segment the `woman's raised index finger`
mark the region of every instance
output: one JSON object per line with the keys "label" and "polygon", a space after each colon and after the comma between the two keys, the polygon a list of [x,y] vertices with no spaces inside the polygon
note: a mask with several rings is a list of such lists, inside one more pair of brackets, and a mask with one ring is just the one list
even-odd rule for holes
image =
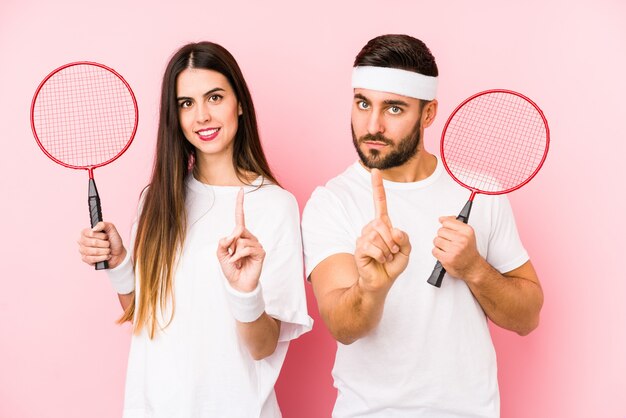
{"label": "woman's raised index finger", "polygon": [[240,226],[245,228],[245,218],[243,206],[244,198],[244,192],[243,188],[240,188],[237,197],[235,213],[236,217],[236,226]]}

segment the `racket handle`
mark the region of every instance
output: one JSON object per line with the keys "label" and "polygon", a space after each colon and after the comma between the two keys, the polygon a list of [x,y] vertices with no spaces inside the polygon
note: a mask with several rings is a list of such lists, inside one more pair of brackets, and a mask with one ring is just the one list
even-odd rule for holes
{"label": "racket handle", "polygon": [[108,262],[109,261],[106,260],[96,263],[95,268],[97,270],[102,270],[109,269]]}
{"label": "racket handle", "polygon": [[[441,284],[446,271],[445,269],[438,260],[430,276],[427,281],[427,282],[432,285],[439,288]],[[472,206],[473,200],[470,199],[465,205],[460,213],[456,219],[461,221],[467,224],[471,210]]]}
{"label": "racket handle", "polygon": [[430,277],[428,278],[427,282],[432,285],[438,288],[441,287],[441,284],[446,271],[445,269],[439,261],[437,261],[437,262]]}
{"label": "racket handle", "polygon": [[[88,201],[90,214],[91,226],[92,228],[99,222],[103,220],[100,200],[96,185],[94,179],[90,177],[89,181],[88,194]],[[95,268],[97,270],[101,270],[109,268],[107,259],[106,260],[96,263]]]}
{"label": "racket handle", "polygon": [[472,207],[473,200],[469,200],[465,205],[460,213],[457,217],[458,218],[455,219],[460,220],[466,224],[467,224]]}

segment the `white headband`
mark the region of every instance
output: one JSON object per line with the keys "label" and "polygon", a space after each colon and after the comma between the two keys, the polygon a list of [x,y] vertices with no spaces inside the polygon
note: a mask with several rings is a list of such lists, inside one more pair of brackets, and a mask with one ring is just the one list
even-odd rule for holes
{"label": "white headband", "polygon": [[435,100],[438,81],[437,77],[427,76],[415,72],[392,68],[368,66],[358,66],[353,68],[352,79],[352,87],[387,92],[424,100]]}

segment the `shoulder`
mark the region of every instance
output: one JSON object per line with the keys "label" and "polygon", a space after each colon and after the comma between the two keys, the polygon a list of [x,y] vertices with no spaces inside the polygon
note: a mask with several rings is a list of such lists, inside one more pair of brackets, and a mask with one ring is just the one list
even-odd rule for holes
{"label": "shoulder", "polygon": [[251,186],[245,188],[245,200],[251,204],[256,206],[259,205],[263,207],[265,211],[276,211],[281,213],[286,212],[292,212],[295,210],[298,214],[299,212],[298,202],[293,194],[287,190],[275,184],[264,181],[266,182],[251,185]]}
{"label": "shoulder", "polygon": [[288,245],[296,249],[301,245],[300,230],[300,212],[298,203],[293,195],[288,191],[274,184],[264,184],[260,186],[251,186],[245,188],[244,204],[246,220],[246,225],[259,240],[268,252],[275,248]]}
{"label": "shoulder", "polygon": [[299,230],[300,220],[300,209],[297,201],[293,194],[277,185],[265,182],[262,184],[256,184],[245,187],[244,206],[246,214],[246,221],[250,213],[250,220],[254,222],[257,229],[268,229],[274,231],[285,228],[290,229],[297,227]]}
{"label": "shoulder", "polygon": [[493,223],[497,224],[504,223],[515,222],[514,217],[513,210],[510,203],[508,197],[504,194],[492,196],[490,209],[491,209],[490,215]]}
{"label": "shoulder", "polygon": [[359,224],[363,208],[368,206],[363,202],[371,202],[371,187],[365,170],[353,164],[341,174],[331,179],[323,186],[319,186],[313,191],[304,208],[302,215],[302,229],[308,233],[316,234],[326,227],[344,229],[350,225]]}
{"label": "shoulder", "polygon": [[343,200],[351,200],[356,193],[357,195],[360,189],[367,192],[369,185],[369,181],[368,174],[358,163],[354,163],[349,166],[341,173],[335,177],[327,181],[325,185],[316,187],[312,193],[306,205],[307,207],[325,203],[342,205]]}
{"label": "shoulder", "polygon": [[137,199],[137,204],[136,215],[138,219],[143,213],[143,211],[146,201],[150,189],[150,185],[148,184],[141,190]]}
{"label": "shoulder", "polygon": [[341,194],[355,189],[364,188],[368,188],[370,184],[370,175],[357,161],[349,166],[341,173],[327,182],[324,187],[335,194]]}

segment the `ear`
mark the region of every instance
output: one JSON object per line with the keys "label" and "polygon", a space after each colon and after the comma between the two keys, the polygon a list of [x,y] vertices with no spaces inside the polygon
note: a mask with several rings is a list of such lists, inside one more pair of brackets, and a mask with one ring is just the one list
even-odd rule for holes
{"label": "ear", "polygon": [[438,103],[436,99],[435,99],[425,104],[422,110],[421,123],[423,128],[429,127],[433,122],[436,116],[438,107]]}
{"label": "ear", "polygon": [[240,117],[243,113],[242,107],[240,102],[238,105],[238,114]]}

